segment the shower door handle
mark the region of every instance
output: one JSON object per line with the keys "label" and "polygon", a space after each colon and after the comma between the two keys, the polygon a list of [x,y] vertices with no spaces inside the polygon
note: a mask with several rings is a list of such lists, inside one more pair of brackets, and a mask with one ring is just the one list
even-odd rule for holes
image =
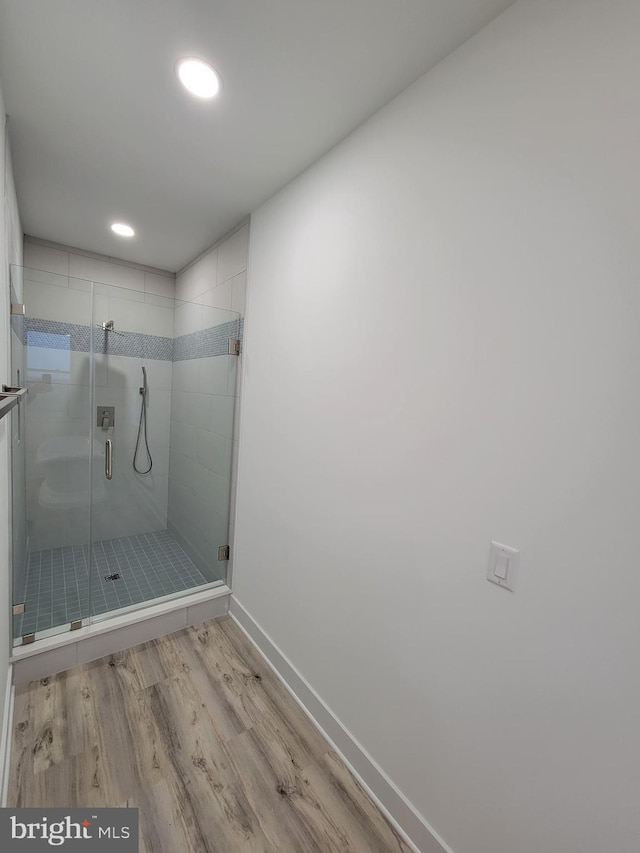
{"label": "shower door handle", "polygon": [[113,453],[112,440],[107,438],[105,446],[105,475],[106,479],[110,480],[112,479],[113,459]]}

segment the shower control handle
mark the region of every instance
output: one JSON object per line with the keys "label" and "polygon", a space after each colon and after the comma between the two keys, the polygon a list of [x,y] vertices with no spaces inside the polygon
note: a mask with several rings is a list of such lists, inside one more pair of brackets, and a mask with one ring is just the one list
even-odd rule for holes
{"label": "shower control handle", "polygon": [[112,479],[113,461],[113,448],[111,439],[107,439],[105,446],[105,475],[106,479],[110,480]]}

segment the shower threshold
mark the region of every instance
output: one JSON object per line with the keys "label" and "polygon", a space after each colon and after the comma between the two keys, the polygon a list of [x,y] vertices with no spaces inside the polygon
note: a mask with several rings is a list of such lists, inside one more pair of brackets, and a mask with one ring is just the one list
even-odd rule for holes
{"label": "shower threshold", "polygon": [[177,598],[173,596],[162,602],[153,602],[143,609],[126,608],[127,612],[109,615],[77,630],[40,637],[33,643],[15,647],[10,662],[13,668],[13,681],[16,685],[46,677],[96,659],[152,640],[201,622],[221,617],[227,613],[231,590],[225,583],[198,591],[191,591]]}

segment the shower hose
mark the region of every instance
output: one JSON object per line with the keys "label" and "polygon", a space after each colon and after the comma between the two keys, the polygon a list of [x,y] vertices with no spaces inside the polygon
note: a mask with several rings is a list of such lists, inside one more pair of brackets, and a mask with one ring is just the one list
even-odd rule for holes
{"label": "shower hose", "polygon": [[[148,391],[146,369],[143,365],[142,369],[143,377],[143,385],[140,391],[142,397],[140,415],[136,443],[133,460],[133,467],[135,472],[142,475],[146,475],[152,470],[153,462],[149,447],[147,424],[147,397]],[[145,451],[148,462],[148,469],[142,470],[137,467],[137,460],[142,434],[144,434],[144,439]]]}

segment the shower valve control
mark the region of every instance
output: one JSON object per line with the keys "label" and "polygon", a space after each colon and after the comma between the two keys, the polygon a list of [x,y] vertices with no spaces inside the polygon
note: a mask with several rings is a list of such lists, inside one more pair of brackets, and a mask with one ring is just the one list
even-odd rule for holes
{"label": "shower valve control", "polygon": [[97,406],[97,418],[96,425],[102,429],[107,430],[111,427],[115,426],[115,406]]}

